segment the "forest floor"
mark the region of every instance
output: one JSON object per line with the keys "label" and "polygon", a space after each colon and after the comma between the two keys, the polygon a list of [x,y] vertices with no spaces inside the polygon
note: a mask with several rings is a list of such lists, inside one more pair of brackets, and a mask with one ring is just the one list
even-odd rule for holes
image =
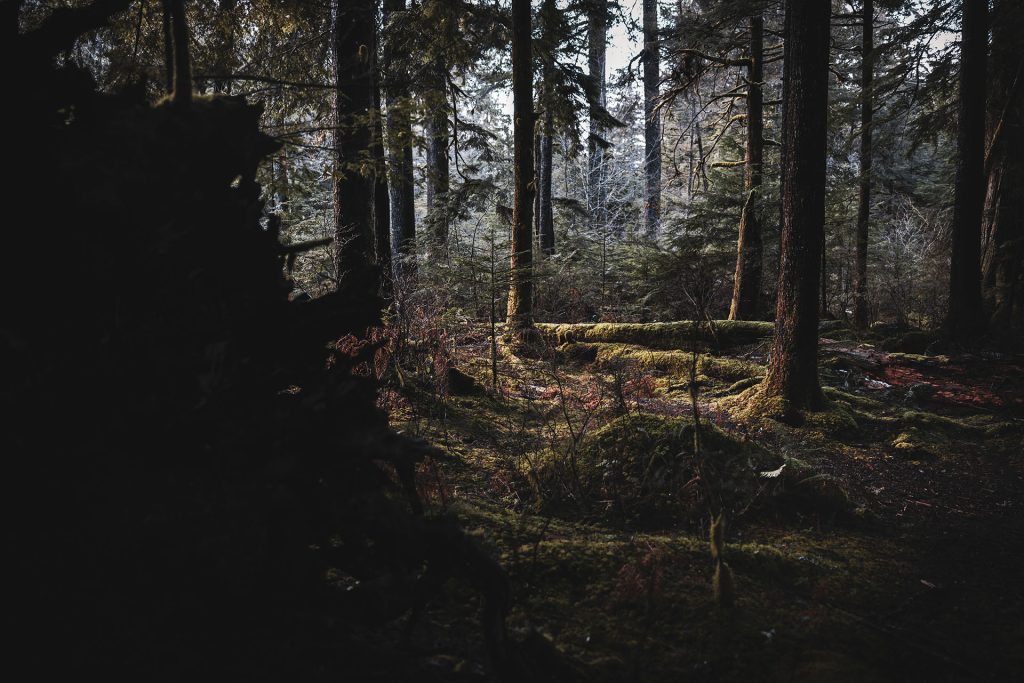
{"label": "forest floor", "polygon": [[[449,360],[469,376],[449,377],[448,388],[407,383],[406,390],[386,396],[396,428],[428,439],[451,456],[421,471],[421,493],[438,509],[452,513],[501,560],[513,584],[512,628],[538,630],[594,681],[801,681],[1010,680],[1024,665],[1024,359],[997,354],[934,356],[888,353],[841,330],[821,340],[820,369],[829,409],[795,426],[750,411],[769,345],[763,340],[697,358],[698,404],[705,446],[693,454],[689,382],[692,353],[666,344],[568,343],[539,361],[499,353],[497,385],[493,387],[486,330],[461,335]],[[454,607],[474,598],[454,583],[448,600],[436,600],[407,629],[408,655],[426,659],[439,680],[477,680],[483,676],[473,611]],[[726,512],[726,558],[735,581],[735,606],[716,606],[707,525],[715,508]],[[462,642],[459,656],[433,656],[439,640]]]}

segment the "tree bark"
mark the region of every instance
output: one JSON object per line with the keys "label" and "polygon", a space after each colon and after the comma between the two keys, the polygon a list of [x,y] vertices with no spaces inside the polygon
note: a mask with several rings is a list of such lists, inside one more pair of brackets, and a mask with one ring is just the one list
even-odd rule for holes
{"label": "tree bark", "polygon": [[661,210],[661,136],[660,116],[657,107],[659,95],[660,67],[660,46],[658,32],[658,0],[643,0],[643,23],[644,43],[643,60],[645,157],[644,164],[645,183],[644,200],[644,235],[649,239],[656,239],[659,230]]}
{"label": "tree bark", "polygon": [[825,0],[791,0],[786,4],[783,91],[782,164],[782,229],[776,309],[776,322],[767,374],[763,384],[765,396],[785,398],[790,410],[817,409],[823,402],[817,371],[818,322],[818,295],[824,216],[830,3]]}
{"label": "tree bark", "polygon": [[986,58],[988,37],[987,0],[963,0],[958,135],[958,159],[955,179],[949,299],[947,328],[952,337],[962,342],[983,330],[980,265],[982,212],[985,198],[984,157],[986,72]]}
{"label": "tree bark", "polygon": [[[385,154],[385,145],[381,104],[381,93],[379,84],[374,85],[374,105],[371,113],[373,120],[373,138],[372,143],[374,208],[373,212],[374,234],[374,251],[383,295],[389,296],[392,279],[392,251],[390,213],[390,203]],[[370,54],[377,54],[377,36],[375,30],[372,36],[375,44]],[[379,66],[375,58],[373,68],[375,76],[380,73]]]}
{"label": "tree bark", "polygon": [[534,121],[532,86],[531,11],[530,0],[512,0],[512,44],[514,143],[514,197],[510,273],[510,286],[507,313],[508,328],[513,335],[518,336],[533,328],[532,227],[534,165],[533,161]]}
{"label": "tree bark", "polygon": [[184,0],[167,0],[169,4],[174,65],[172,101],[176,106],[187,108],[192,103],[192,80],[189,44],[190,40],[184,4]]}
{"label": "tree bark", "polygon": [[447,87],[448,72],[443,56],[435,57],[430,71],[433,84],[433,89],[427,101],[428,108],[426,126],[427,145],[426,156],[426,195],[428,215],[427,220],[436,243],[440,245],[446,244],[448,236],[447,196],[450,186],[450,176],[448,150],[449,144],[449,133]]}
{"label": "tree bark", "polygon": [[606,86],[605,82],[607,27],[607,0],[594,0],[590,6],[588,21],[588,73],[595,89],[594,100],[591,104],[589,120],[590,130],[588,142],[589,156],[589,175],[588,182],[589,210],[592,222],[603,228],[607,223],[607,202],[605,176],[605,146],[607,145],[598,112],[606,107]]}
{"label": "tree bark", "polygon": [[[406,269],[415,268],[415,218],[411,105],[408,73],[397,64],[399,58],[394,47],[394,32],[388,32],[384,40],[385,98],[387,110],[387,133],[389,172],[390,214],[392,237],[398,253],[404,259],[401,263]],[[384,23],[387,28],[395,14],[406,9],[406,0],[384,0]]]}
{"label": "tree bark", "polygon": [[162,30],[164,42],[164,66],[165,88],[166,94],[171,95],[174,90],[174,49],[170,0],[162,0],[161,4],[162,10]]}
{"label": "tree bark", "polygon": [[873,0],[864,0],[862,10],[863,17],[862,42],[860,166],[858,208],[855,249],[854,296],[854,323],[857,328],[863,330],[867,328],[870,322],[867,302],[867,267],[871,190],[873,93],[872,92],[873,70]]}
{"label": "tree bark", "polygon": [[541,254],[552,255],[556,250],[556,245],[553,222],[553,204],[552,200],[553,170],[553,139],[551,119],[550,113],[545,113],[539,147],[540,155],[538,184],[539,188],[539,237]]}
{"label": "tree bark", "polygon": [[737,246],[737,258],[734,281],[734,287],[729,316],[729,320],[753,320],[758,318],[762,279],[763,248],[762,231],[759,211],[763,169],[763,17],[759,15],[750,18],[750,60],[748,69],[747,112],[746,122],[747,140],[744,164],[744,185],[745,197],[740,219]]}
{"label": "tree bark", "polygon": [[338,279],[338,288],[357,296],[376,295],[378,283],[373,271],[375,237],[373,215],[375,181],[372,174],[364,174],[362,158],[370,149],[373,137],[372,124],[375,103],[372,48],[362,41],[375,31],[375,3],[371,0],[360,0],[356,2],[340,4],[335,12],[332,40],[335,88],[334,93],[335,130],[334,137],[334,176],[332,194],[335,225],[335,244],[334,263]]}
{"label": "tree bark", "polygon": [[1016,43],[1024,28],[1024,5],[1014,0],[999,0],[993,7],[991,61],[991,94],[989,98],[986,166],[988,170],[984,220],[983,292],[986,305],[991,312],[991,329],[1009,338],[1024,329],[1024,197],[1020,191],[1024,186],[1024,159],[1019,151],[1024,148],[1024,60]]}

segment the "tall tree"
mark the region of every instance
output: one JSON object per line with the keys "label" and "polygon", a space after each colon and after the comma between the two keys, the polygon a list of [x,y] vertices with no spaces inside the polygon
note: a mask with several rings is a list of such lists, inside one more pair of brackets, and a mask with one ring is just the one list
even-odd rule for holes
{"label": "tall tree", "polygon": [[874,10],[873,0],[864,0],[862,10],[861,91],[861,111],[859,192],[856,237],[854,285],[854,323],[860,330],[868,327],[869,317],[867,303],[867,267],[870,209],[871,196],[872,132],[873,97],[872,90],[874,50],[873,44]]}
{"label": "tall tree", "polygon": [[448,91],[448,70],[443,54],[438,54],[433,59],[428,69],[431,88],[424,102],[427,108],[426,129],[426,197],[428,214],[427,221],[432,231],[435,242],[442,245],[447,242],[449,222],[447,214],[447,198],[450,187],[449,148]]}
{"label": "tall tree", "polygon": [[[381,94],[379,83],[374,84],[374,102],[371,114],[373,139],[371,149],[373,164],[373,186],[374,200],[373,211],[374,249],[376,262],[383,293],[388,293],[392,282],[392,250],[389,195],[385,151],[385,144],[383,126],[383,117],[381,109]],[[376,56],[379,39],[375,30],[371,38],[375,42],[371,52]],[[376,58],[372,69],[375,75],[380,73]]]}
{"label": "tall tree", "polygon": [[533,328],[532,217],[533,203],[532,190],[534,182],[533,173],[534,118],[532,89],[531,9],[529,0],[512,0],[513,133],[514,151],[514,195],[510,273],[511,278],[507,311],[508,330],[514,337],[522,339]]}
{"label": "tall tree", "polygon": [[364,41],[376,31],[375,0],[359,0],[351,3],[339,3],[335,10],[331,41],[334,66],[334,101],[335,129],[333,142],[335,162],[332,196],[335,224],[335,245],[334,262],[340,288],[358,294],[369,294],[377,290],[378,284],[373,272],[375,235],[373,216],[375,181],[372,174],[365,173],[366,157],[372,145],[374,112],[377,105],[374,81],[373,51]]}
{"label": "tall tree", "polygon": [[405,260],[405,266],[414,265],[415,243],[415,219],[411,106],[409,76],[396,43],[400,34],[397,24],[398,14],[406,10],[406,0],[384,0],[384,22],[386,29],[384,37],[384,59],[385,101],[387,109],[387,132],[390,202],[390,216],[393,239],[399,253]]}
{"label": "tall tree", "polygon": [[539,101],[541,109],[536,152],[537,188],[537,196],[535,204],[537,229],[541,254],[548,255],[555,253],[555,241],[552,198],[554,115],[552,110],[556,105],[554,88],[555,54],[557,47],[556,25],[559,20],[560,13],[555,0],[544,0],[540,11],[541,33],[538,49],[540,53],[541,71]]}
{"label": "tall tree", "polygon": [[986,57],[988,46],[988,0],[963,0],[960,73],[959,86],[958,157],[955,177],[949,300],[947,327],[953,337],[962,341],[976,334],[982,324],[981,275],[981,226],[985,192],[984,166],[985,140]]}
{"label": "tall tree", "polygon": [[660,45],[658,31],[658,0],[643,0],[643,24],[644,46],[643,52],[644,120],[645,153],[644,164],[644,233],[647,238],[654,239],[658,233],[661,211],[661,128],[658,107],[660,76]]}
{"label": "tall tree", "polygon": [[983,284],[986,303],[990,310],[993,331],[1009,336],[1019,334],[1024,325],[1024,194],[1020,191],[1024,186],[1024,99],[1024,59],[1017,44],[1024,27],[1024,4],[1013,0],[997,0],[992,15],[991,83],[988,111],[987,152],[986,156],[987,186],[984,219],[984,237]]}
{"label": "tall tree", "polygon": [[589,151],[589,173],[588,184],[589,208],[591,219],[601,226],[607,224],[607,190],[605,180],[605,151],[608,145],[604,135],[602,116],[607,104],[605,75],[606,65],[608,0],[591,0],[588,9],[588,73],[593,91],[590,108],[588,145]]}
{"label": "tall tree", "polygon": [[820,408],[823,398],[818,379],[817,360],[818,334],[818,291],[824,218],[830,3],[825,0],[789,0],[785,8],[783,94],[781,215],[782,227],[775,325],[768,369],[763,385],[766,396],[785,398],[791,410]]}
{"label": "tall tree", "polygon": [[763,16],[757,15],[749,19],[750,37],[750,49],[747,80],[746,145],[744,161],[744,200],[739,225],[734,286],[729,316],[730,320],[750,320],[758,318],[762,279],[763,243],[759,209],[763,171]]}
{"label": "tall tree", "polygon": [[174,64],[173,73],[173,89],[172,98],[175,105],[182,107],[188,107],[192,101],[192,80],[189,44],[189,34],[184,3],[184,0],[166,0],[169,4],[169,14],[171,25]]}

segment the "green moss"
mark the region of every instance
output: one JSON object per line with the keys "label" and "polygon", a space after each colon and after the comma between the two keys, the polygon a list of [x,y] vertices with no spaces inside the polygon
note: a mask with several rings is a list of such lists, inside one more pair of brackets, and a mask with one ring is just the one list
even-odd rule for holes
{"label": "green moss", "polygon": [[915,459],[925,457],[933,457],[946,452],[950,445],[949,439],[941,433],[937,432],[929,433],[915,427],[910,427],[898,433],[891,443],[892,448],[896,454],[908,458]]}
{"label": "green moss", "polygon": [[725,396],[740,393],[758,384],[763,379],[760,377],[750,377],[750,378],[739,380],[720,392],[719,395]]}
{"label": "green moss", "polygon": [[888,353],[887,362],[908,365],[925,365],[930,366],[943,365],[947,365],[950,361],[949,357],[944,355],[928,356],[930,355],[896,352]]}
{"label": "green moss", "polygon": [[703,502],[704,488],[709,485],[721,486],[721,496],[748,499],[758,486],[756,471],[777,467],[780,460],[754,445],[741,441],[710,424],[701,425],[702,459],[714,466],[701,471],[714,481],[702,482],[695,478],[694,433],[692,420],[643,414],[620,417],[585,438],[575,454],[546,452],[533,460],[532,478],[537,492],[551,512],[564,512],[566,499],[579,494],[578,502],[592,515],[644,526],[655,526],[697,519],[706,514],[706,506]]}
{"label": "green moss", "polygon": [[759,379],[764,376],[764,368],[757,364],[735,358],[719,357],[705,355],[700,358],[698,366],[698,371],[707,377],[730,382],[736,382],[754,378]]}
{"label": "green moss", "polygon": [[867,397],[849,393],[836,388],[828,387],[822,387],[823,394],[828,398],[833,400],[842,402],[850,406],[869,411],[880,411],[886,409],[886,404],[880,401]]}
{"label": "green moss", "polygon": [[906,411],[900,416],[901,423],[905,426],[931,432],[940,432],[948,437],[965,439],[980,436],[983,430],[966,422],[928,412],[914,411]]}
{"label": "green moss", "polygon": [[713,325],[697,324],[693,320],[662,323],[597,323],[575,324],[537,324],[537,329],[556,344],[579,342],[636,344],[659,350],[687,350],[695,343],[722,349],[757,341],[771,335],[773,328],[773,323],[756,321],[714,321]]}
{"label": "green moss", "polygon": [[747,421],[758,421],[764,419],[783,421],[792,416],[793,412],[789,402],[782,397],[766,395],[760,383],[735,396],[728,397],[722,400],[719,405],[739,419]]}
{"label": "green moss", "polygon": [[858,432],[859,426],[850,408],[844,403],[827,399],[821,411],[807,411],[803,413],[805,427],[816,431],[826,436],[833,437],[848,437]]}
{"label": "green moss", "polygon": [[674,351],[652,350],[642,346],[612,343],[595,344],[597,350],[595,359],[598,366],[608,368],[625,363],[629,363],[640,369],[678,375],[688,373],[692,359],[692,353],[685,351]]}

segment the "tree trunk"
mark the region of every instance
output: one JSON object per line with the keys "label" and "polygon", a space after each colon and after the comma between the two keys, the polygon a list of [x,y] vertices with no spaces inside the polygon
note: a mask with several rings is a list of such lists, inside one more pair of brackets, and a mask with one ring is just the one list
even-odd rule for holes
{"label": "tree trunk", "polygon": [[551,119],[551,114],[545,113],[540,142],[539,183],[539,233],[541,254],[550,255],[555,254],[556,246],[553,221],[552,186],[553,182],[553,139]]}
{"label": "tree trunk", "polygon": [[776,322],[767,374],[763,384],[767,396],[785,398],[789,410],[814,409],[820,407],[823,400],[817,373],[818,320],[818,293],[824,214],[830,3],[820,0],[791,0],[786,4],[783,93],[781,214],[782,218],[781,253],[776,306]]}
{"label": "tree trunk", "polygon": [[428,108],[426,126],[427,145],[426,156],[427,171],[426,173],[428,222],[435,242],[441,246],[447,243],[449,222],[447,214],[447,196],[450,185],[449,159],[448,155],[449,133],[447,90],[447,69],[443,57],[437,55],[432,65],[433,90],[425,103]]}
{"label": "tree trunk", "polygon": [[555,105],[553,88],[554,64],[554,55],[557,48],[557,39],[553,24],[558,20],[559,12],[555,0],[545,0],[540,16],[542,23],[541,58],[542,62],[541,77],[541,90],[538,100],[541,104],[542,117],[538,132],[536,152],[537,190],[535,205],[537,231],[541,255],[552,255],[555,251],[555,240],[553,222],[552,192],[553,184],[553,117],[552,110]]}
{"label": "tree trunk", "polygon": [[[415,217],[411,112],[411,102],[408,73],[396,64],[399,57],[395,52],[392,39],[384,38],[385,95],[387,110],[387,118],[390,206],[390,217],[393,241],[402,260],[401,264],[408,270],[415,268]],[[384,0],[384,19],[386,28],[396,12],[403,12],[407,6],[405,0]],[[395,34],[386,32],[386,36]]]}
{"label": "tree trunk", "polygon": [[164,42],[164,66],[165,88],[166,94],[171,95],[174,90],[174,48],[171,13],[171,0],[162,0],[161,4],[162,10],[162,30]]}
{"label": "tree trunk", "polygon": [[734,288],[729,316],[729,320],[753,320],[758,318],[762,279],[763,248],[760,215],[760,206],[763,166],[763,18],[759,15],[750,18],[750,61],[748,69],[747,110],[747,139],[744,168],[744,185],[745,197],[739,224]]}
{"label": "tree trunk", "polygon": [[595,0],[590,7],[588,19],[588,72],[595,89],[594,100],[591,104],[589,120],[590,130],[588,142],[589,154],[589,174],[588,183],[589,209],[592,222],[603,228],[608,221],[605,175],[605,148],[607,144],[598,112],[607,106],[605,81],[607,26],[607,0]]}
{"label": "tree trunk", "polygon": [[176,106],[187,108],[192,103],[192,81],[189,46],[190,41],[184,4],[184,0],[168,0],[169,6],[174,65],[172,101]]}
{"label": "tree trunk", "polygon": [[863,17],[862,40],[860,171],[859,184],[858,212],[856,234],[854,286],[854,323],[857,328],[863,330],[867,328],[870,322],[867,302],[867,268],[871,189],[873,95],[872,91],[873,71],[873,0],[864,0],[862,11]]}
{"label": "tree trunk", "polygon": [[660,116],[656,108],[659,95],[660,68],[658,26],[658,0],[643,0],[643,25],[644,41],[643,60],[645,159],[644,163],[645,185],[644,197],[645,203],[643,233],[649,239],[656,239],[660,222],[661,186],[661,135]]}
{"label": "tree trunk", "polygon": [[533,327],[532,225],[534,166],[533,162],[534,122],[532,91],[531,10],[530,0],[512,0],[512,43],[514,146],[514,197],[510,273],[511,277],[507,313],[508,328],[513,335],[520,336]]}
{"label": "tree trunk", "polygon": [[947,329],[954,338],[962,342],[979,333],[982,324],[980,261],[981,223],[985,194],[984,159],[987,30],[987,0],[963,0],[958,135],[958,160],[955,179],[949,300]]}
{"label": "tree trunk", "polygon": [[1024,63],[1016,44],[1024,28],[1024,5],[1014,0],[999,0],[993,8],[991,60],[991,94],[988,105],[987,188],[984,216],[985,244],[983,266],[983,285],[986,304],[991,312],[991,324],[993,331],[1012,339],[1024,326],[1024,197],[1020,191],[1024,186],[1024,163],[1020,151],[1024,146]]}
{"label": "tree trunk", "polygon": [[364,175],[361,157],[369,151],[373,139],[372,116],[376,103],[372,54],[363,38],[375,32],[375,9],[373,0],[360,0],[356,2],[340,4],[335,12],[332,40],[335,85],[334,98],[335,123],[334,144],[335,165],[332,196],[335,222],[335,264],[339,290],[349,291],[353,296],[374,295],[379,288],[373,272],[375,238],[373,216],[375,182],[372,174]]}
{"label": "tree trunk", "polygon": [[[392,281],[392,250],[390,216],[390,201],[388,187],[380,87],[375,84],[374,91],[372,155],[373,159],[374,201],[373,219],[374,227],[374,251],[383,295],[389,295]],[[375,58],[373,67],[375,75],[381,73]],[[371,36],[377,42],[376,31]],[[370,52],[375,55],[377,45]]]}

